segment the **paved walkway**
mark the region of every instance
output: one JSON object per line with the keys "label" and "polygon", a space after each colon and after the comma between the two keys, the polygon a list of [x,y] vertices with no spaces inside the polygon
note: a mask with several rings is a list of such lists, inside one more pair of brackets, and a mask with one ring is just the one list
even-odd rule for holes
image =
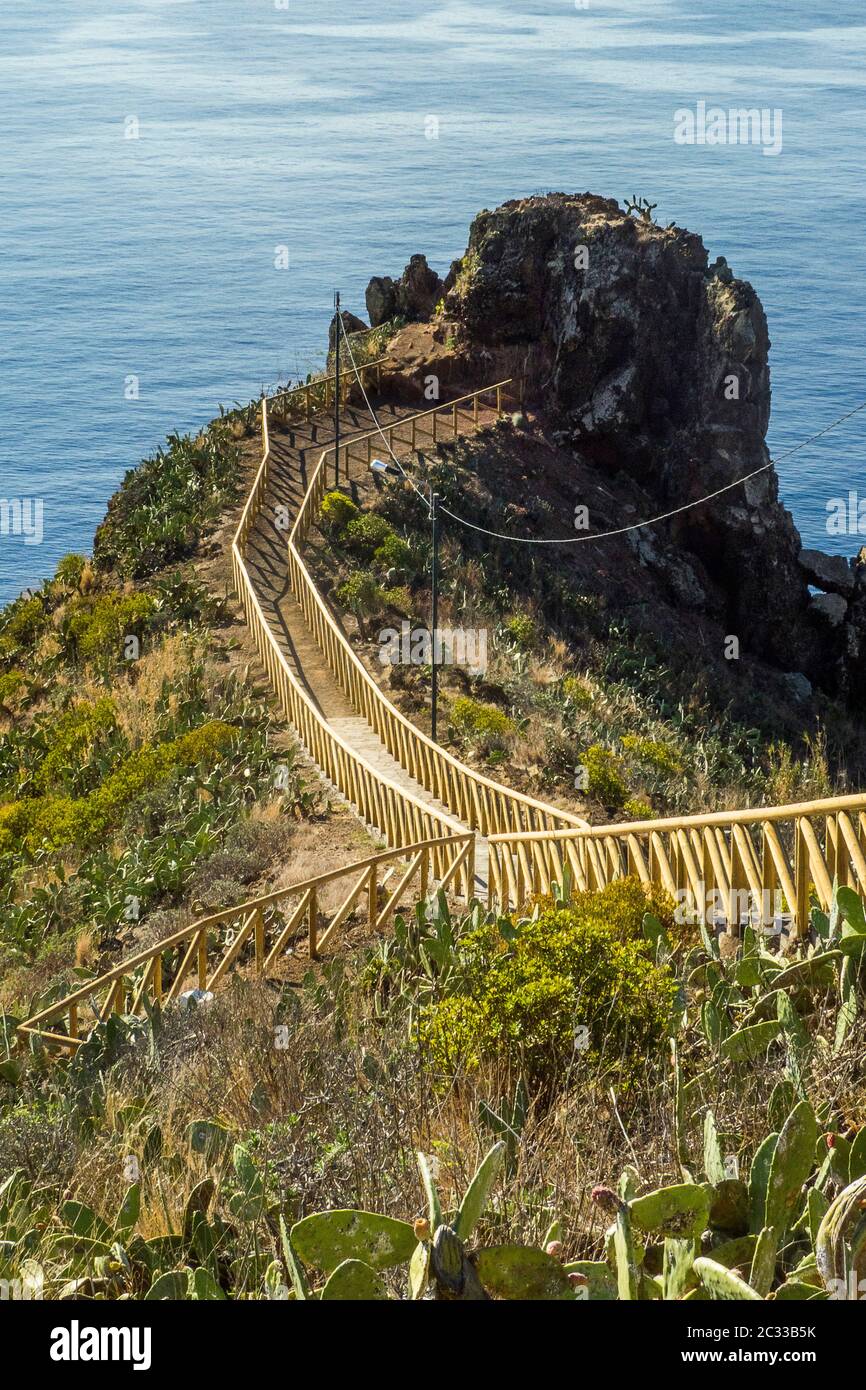
{"label": "paved walkway", "polygon": [[[415,780],[393,756],[364,717],[357,715],[335,679],[289,587],[286,559],[287,532],[278,528],[276,519],[287,514],[293,522],[323,448],[333,441],[333,422],[320,417],[285,429],[276,424],[271,428],[271,465],[269,483],[264,501],[248,540],[244,558],[265,618],[294,674],[329,725],[356,752],[383,775],[431,807],[455,820],[452,811]],[[488,845],[482,837],[476,836],[476,893],[486,900],[488,876]],[[368,413],[348,407],[343,418],[343,438],[369,431],[371,424]],[[381,406],[376,402],[377,413],[383,426],[418,412],[415,406]],[[351,477],[359,478],[362,465],[353,460]]]}

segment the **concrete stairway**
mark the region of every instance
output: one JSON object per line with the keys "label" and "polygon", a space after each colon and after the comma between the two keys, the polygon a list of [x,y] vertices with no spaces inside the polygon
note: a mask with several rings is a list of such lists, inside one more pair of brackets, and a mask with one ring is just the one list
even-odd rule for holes
{"label": "concrete stairway", "polygon": [[[356,713],[337,683],[289,588],[285,553],[289,531],[321,453],[333,439],[332,421],[318,417],[283,430],[271,425],[271,471],[266,497],[247,542],[246,564],[264,616],[293,671],[327,722],[355,751],[384,776],[403,787],[427,805],[456,819],[450,810],[417,781],[392,756],[368,722]],[[488,845],[481,836],[476,836],[475,859],[475,885],[478,896],[486,900],[488,881]],[[343,436],[369,431],[371,423],[368,414],[349,407],[344,411]],[[385,424],[415,413],[414,406],[378,407],[379,419]]]}

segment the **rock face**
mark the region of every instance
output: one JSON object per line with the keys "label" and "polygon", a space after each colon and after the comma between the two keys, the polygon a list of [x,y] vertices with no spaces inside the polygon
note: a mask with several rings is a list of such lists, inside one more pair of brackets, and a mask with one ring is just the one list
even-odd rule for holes
{"label": "rock face", "polygon": [[398,316],[413,321],[429,318],[445,292],[445,284],[429,266],[424,255],[418,254],[412,256],[399,280],[395,281],[390,277],[373,277],[368,284],[365,297],[371,326],[375,327]]}
{"label": "rock face", "polygon": [[[360,318],[348,311],[341,309],[341,318],[347,334],[368,331],[368,325]],[[336,341],[337,317],[334,313],[329,328],[329,350],[333,351]]]}
{"label": "rock face", "polygon": [[842,556],[829,555],[815,549],[805,549],[800,552],[799,563],[808,582],[826,592],[850,597],[854,593],[855,583],[855,573],[848,561]]}
{"label": "rock face", "polygon": [[[511,202],[475,217],[466,253],[445,281],[445,330],[432,329],[433,339],[452,334],[466,382],[523,375],[529,403],[537,407],[554,437],[608,478],[611,491],[624,473],[646,493],[646,517],[670,512],[715,492],[717,497],[636,533],[635,561],[681,577],[681,602],[696,607],[706,600],[744,647],[830,691],[848,691],[866,653],[866,584],[843,562],[802,552],[792,517],[779,501],[778,480],[764,441],[770,415],[769,340],[765,314],[753,287],[735,277],[722,257],[712,264],[698,235],[627,214],[613,201],[590,195],[553,194]],[[411,302],[412,316],[428,315],[440,292],[423,257],[413,257],[400,283],[371,281],[369,312]],[[809,582],[829,588],[828,603],[810,599]]]}

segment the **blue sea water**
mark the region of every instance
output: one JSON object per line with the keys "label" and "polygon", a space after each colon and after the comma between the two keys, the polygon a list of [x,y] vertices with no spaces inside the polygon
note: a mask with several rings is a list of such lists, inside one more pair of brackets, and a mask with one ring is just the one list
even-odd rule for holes
{"label": "blue sea water", "polygon": [[[866,244],[863,233],[866,14],[852,0],[730,0],[722,7],[677,0],[362,0],[108,0],[32,0],[4,5],[0,58],[0,496],[43,500],[44,540],[0,534],[0,601],[51,573],[60,554],[86,548],[122,473],[173,429],[194,429],[226,405],[321,364],[334,286],[357,313],[371,273],[398,273],[412,252],[423,251],[441,272],[465,247],[469,221],[480,208],[542,188],[650,197],[659,220],[688,226],[757,288],[770,318],[773,382],[772,449],[781,453],[866,399]],[[866,537],[826,535],[827,500],[861,486],[866,412],[780,465],[783,493],[807,542],[851,554]],[[701,102],[775,109],[783,112],[783,149],[776,158],[753,146],[686,146],[673,142],[674,112]],[[289,269],[274,267],[280,246],[288,247]]]}

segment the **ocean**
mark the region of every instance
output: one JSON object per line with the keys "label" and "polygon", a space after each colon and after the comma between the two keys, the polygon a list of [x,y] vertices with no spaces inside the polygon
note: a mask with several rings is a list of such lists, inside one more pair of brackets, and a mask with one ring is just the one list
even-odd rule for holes
{"label": "ocean", "polygon": [[[773,387],[772,451],[780,455],[866,400],[866,239],[863,234],[866,23],[859,4],[731,1],[721,8],[674,0],[454,0],[359,0],[344,6],[323,0],[36,0],[6,2],[0,56],[0,419],[2,426],[0,497],[31,503],[31,526],[6,524],[0,538],[0,602],[51,574],[61,554],[88,548],[109,496],[125,472],[174,430],[192,430],[226,407],[321,365],[336,286],[346,308],[364,314],[364,289],[371,274],[398,274],[412,252],[424,252],[441,274],[463,250],[472,216],[509,198],[550,189],[649,198],[658,220],[687,226],[756,288],[769,314]],[[783,493],[807,544],[851,555],[866,537],[827,533],[828,503],[861,489],[866,411],[779,464]],[[780,121],[780,149],[763,144],[677,142],[676,112],[753,107]]]}

